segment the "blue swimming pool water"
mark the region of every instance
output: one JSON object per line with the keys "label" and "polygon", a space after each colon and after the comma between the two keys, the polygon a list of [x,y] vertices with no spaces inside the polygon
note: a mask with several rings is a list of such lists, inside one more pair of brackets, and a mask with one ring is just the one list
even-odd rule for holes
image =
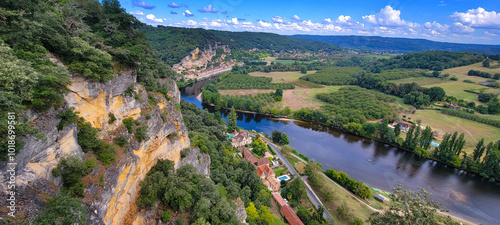
{"label": "blue swimming pool water", "polygon": [[282,176],[278,178],[280,181],[288,179],[288,176]]}

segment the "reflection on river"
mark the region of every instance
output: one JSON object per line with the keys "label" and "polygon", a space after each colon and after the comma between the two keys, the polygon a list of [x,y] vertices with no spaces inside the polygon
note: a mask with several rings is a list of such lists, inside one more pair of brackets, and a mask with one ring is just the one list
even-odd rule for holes
{"label": "reflection on river", "polygon": [[[339,130],[330,128],[313,123],[296,121],[282,121],[259,115],[238,113],[238,126],[248,130],[253,130],[271,135],[272,131],[276,129],[287,133],[290,139],[290,146],[294,148],[311,159],[321,163],[324,169],[330,168],[346,172],[350,177],[364,182],[374,187],[389,191],[397,184],[401,183],[407,188],[415,189],[422,187],[433,194],[431,198],[443,204],[452,214],[473,222],[487,224],[500,224],[500,184],[488,182],[481,178],[433,161],[422,159],[411,153],[368,139],[345,133]],[[195,98],[194,94],[198,94],[203,83],[199,82],[183,90],[182,99],[213,111],[210,107],[204,106]],[[223,117],[227,119],[228,112],[223,112]]]}

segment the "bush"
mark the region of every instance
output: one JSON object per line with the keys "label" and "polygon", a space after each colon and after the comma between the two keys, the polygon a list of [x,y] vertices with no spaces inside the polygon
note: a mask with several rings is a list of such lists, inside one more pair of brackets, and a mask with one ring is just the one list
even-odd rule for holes
{"label": "bush", "polygon": [[161,220],[165,223],[166,223],[171,219],[172,215],[171,211],[167,210],[168,211],[164,211],[161,215]]}
{"label": "bush", "polygon": [[360,181],[357,181],[349,177],[346,173],[342,172],[338,172],[332,169],[327,169],[324,173],[331,179],[338,183],[353,193],[357,195],[362,198],[366,198],[370,197],[370,192],[368,186],[367,186]]}
{"label": "bush", "polygon": [[65,158],[60,161],[57,167],[52,170],[52,175],[56,177],[62,176],[63,185],[63,189],[62,191],[76,197],[83,197],[84,185],[81,179],[85,176],[91,172],[96,165],[96,162],[88,159],[84,161],[79,158],[75,156],[70,156]]}
{"label": "bush", "polygon": [[126,118],[122,120],[122,121],[124,125],[127,129],[128,133],[133,133],[133,126],[136,125],[140,125],[140,122],[136,120],[132,119],[134,118],[128,117],[130,118]]}
{"label": "bush", "polygon": [[463,80],[463,82],[468,83],[476,83],[474,81],[466,79],[467,80]]}
{"label": "bush", "polygon": [[136,129],[135,137],[139,143],[140,142],[141,142],[145,140],[148,140],[149,138],[146,133],[148,128],[148,127],[149,126],[146,125],[142,126]]}
{"label": "bush", "polygon": [[188,154],[189,156],[190,150],[190,148],[185,148],[181,150],[181,158],[185,158]]}
{"label": "bush", "polygon": [[449,79],[453,81],[458,81],[458,78],[454,76]]}
{"label": "bush", "polygon": [[61,196],[54,199],[49,200],[46,209],[38,215],[36,219],[33,222],[33,224],[86,224],[87,220],[86,210],[87,211],[85,204],[81,200],[67,196]]}
{"label": "bush", "polygon": [[110,124],[114,123],[115,120],[116,122],[116,118],[113,113],[109,113],[108,115],[109,119],[108,120],[108,124]]}
{"label": "bush", "polygon": [[71,124],[79,122],[78,121],[78,112],[74,112],[74,108],[70,107],[72,108],[69,108],[64,111],[60,112],[57,116],[57,118],[61,119],[61,120],[57,126],[58,131],[59,130],[62,130],[67,124]]}
{"label": "bush", "polygon": [[128,139],[126,137],[121,135],[122,136],[117,137],[115,141],[116,144],[121,147],[125,147],[124,146],[129,144]]}

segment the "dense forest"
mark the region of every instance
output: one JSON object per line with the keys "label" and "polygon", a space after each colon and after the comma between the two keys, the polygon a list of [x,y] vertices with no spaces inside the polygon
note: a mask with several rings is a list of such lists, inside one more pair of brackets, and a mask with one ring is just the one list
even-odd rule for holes
{"label": "dense forest", "polygon": [[314,41],[297,39],[281,35],[270,33],[248,32],[233,32],[227,31],[207,30],[200,28],[187,28],[160,26],[156,27],[149,26],[145,26],[140,28],[147,36],[149,41],[160,53],[160,58],[169,65],[177,63],[191,51],[197,47],[201,49],[208,48],[209,44],[214,46],[216,42],[223,45],[228,45],[231,50],[250,50],[255,48],[271,52],[279,52],[283,51],[290,52],[296,51],[301,52],[309,51],[314,52],[324,52],[331,53],[337,51],[341,51],[344,49],[337,46],[325,43]]}

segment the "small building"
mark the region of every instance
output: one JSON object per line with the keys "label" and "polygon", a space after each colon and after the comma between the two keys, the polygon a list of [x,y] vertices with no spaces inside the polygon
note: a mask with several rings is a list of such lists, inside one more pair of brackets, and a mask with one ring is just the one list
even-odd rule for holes
{"label": "small building", "polygon": [[457,102],[449,102],[448,105],[449,106],[452,108],[458,108],[459,106]]}
{"label": "small building", "polygon": [[385,198],[379,195],[377,195],[376,194],[375,199],[381,202],[384,202],[385,200]]}
{"label": "small building", "polygon": [[243,152],[244,156],[244,158],[246,161],[250,162],[255,165],[257,162],[258,161],[256,157],[254,156],[253,155],[249,150],[245,148]]}
{"label": "small building", "polygon": [[400,129],[405,132],[409,131],[407,130],[413,125],[410,123],[404,122],[396,120],[396,122],[395,120],[393,124],[392,124],[394,128],[398,123],[400,125]]}
{"label": "small building", "polygon": [[288,204],[286,204],[286,203],[279,193],[272,193],[273,198],[274,198],[280,207],[282,207]]}
{"label": "small building", "polygon": [[256,165],[258,166],[265,165],[269,165],[269,163],[270,163],[268,158],[263,157],[263,158],[257,160]]}
{"label": "small building", "polygon": [[241,132],[234,134],[234,131],[233,133],[232,142],[232,146],[236,148],[239,147],[251,144],[252,143],[252,139],[249,134],[245,132]]}
{"label": "small building", "polygon": [[286,205],[282,207],[281,207],[280,211],[282,215],[286,218],[287,222],[291,225],[304,225],[304,224],[292,209],[287,205]]}
{"label": "small building", "polygon": [[268,187],[268,189],[274,192],[279,190],[280,186],[280,182],[275,178],[275,174],[273,170],[266,164],[257,167],[257,173],[261,179],[264,184]]}

